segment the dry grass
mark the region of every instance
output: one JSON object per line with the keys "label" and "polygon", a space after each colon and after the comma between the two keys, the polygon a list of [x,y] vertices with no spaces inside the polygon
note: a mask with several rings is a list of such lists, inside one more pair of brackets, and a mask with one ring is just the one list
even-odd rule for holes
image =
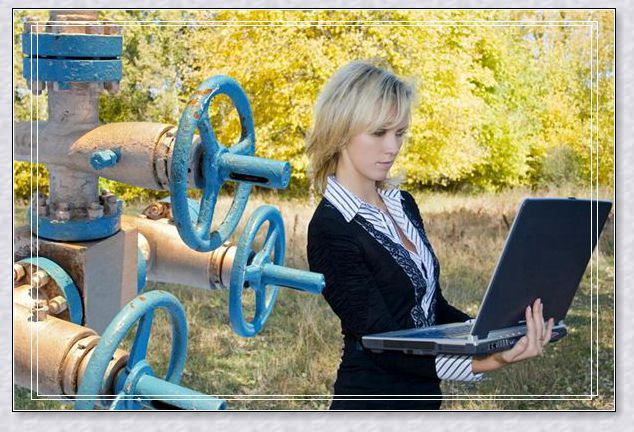
{"label": "dry grass", "polygon": [[[321,296],[312,296],[286,289],[281,289],[276,306],[263,332],[255,338],[245,339],[234,334],[228,324],[227,292],[203,291],[181,286],[149,283],[149,289],[162,289],[174,293],[185,306],[190,330],[188,359],[182,383],[200,392],[227,397],[230,409],[327,409],[340,354],[341,339],[338,321]],[[613,222],[611,218],[601,238],[596,256],[599,266],[598,287],[590,288],[590,271],[586,272],[567,320],[571,334],[548,349],[544,357],[521,363],[489,375],[488,379],[478,384],[443,383],[443,390],[448,398],[442,406],[446,409],[614,409],[614,249]],[[538,195],[529,191],[515,190],[499,194],[467,196],[436,193],[414,194],[425,219],[427,232],[440,260],[442,290],[450,302],[471,314],[475,314],[518,204],[523,196]],[[306,229],[315,205],[306,201],[282,199],[269,195],[250,199],[246,215],[265,202],[279,207],[284,217],[287,236],[286,265],[306,270]],[[170,345],[170,337],[166,319],[158,315],[148,356],[159,374],[164,372]],[[16,394],[16,409],[58,409],[58,403],[47,401],[31,401],[30,392],[20,389]],[[595,397],[581,396],[574,400],[564,397],[535,399],[532,395],[590,395],[591,381]],[[262,398],[256,395],[316,395],[303,399]],[[224,214],[230,203],[229,198],[219,200],[217,215]],[[576,191],[557,190],[539,195],[570,196]],[[592,319],[590,312],[591,297],[597,312]],[[128,212],[134,214],[141,206],[129,206]],[[512,395],[513,400],[502,400],[503,395]],[[583,190],[575,195],[588,196]],[[453,395],[471,395],[455,399]],[[529,395],[522,400],[516,395]]]}

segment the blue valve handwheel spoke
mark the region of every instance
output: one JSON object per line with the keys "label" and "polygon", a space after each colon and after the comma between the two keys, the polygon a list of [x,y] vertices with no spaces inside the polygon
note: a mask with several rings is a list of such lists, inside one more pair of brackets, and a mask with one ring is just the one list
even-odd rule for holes
{"label": "blue valve handwheel spoke", "polygon": [[196,226],[195,230],[198,235],[203,236],[209,233],[212,221],[213,213],[216,204],[217,198],[217,194],[209,189],[205,189],[203,192],[203,196],[200,204],[198,217],[196,222]]}
{"label": "blue valve handwheel spoke", "polygon": [[279,230],[269,230],[268,235],[268,236],[265,241],[263,246],[261,252],[265,257],[269,257],[273,251],[275,246]]}
{"label": "blue valve handwheel spoke", "polygon": [[[255,278],[250,275],[260,274],[263,265],[271,262],[277,265],[283,265],[285,252],[285,235],[283,221],[279,211],[274,207],[265,205],[256,209],[247,222],[240,238],[232,268],[229,292],[229,313],[231,326],[236,333],[245,337],[252,337],[261,331],[273,308],[279,290],[279,286],[263,283],[261,277]],[[256,308],[253,320],[249,323],[244,317],[242,306],[242,297],[245,280],[249,280],[249,285],[255,292],[255,300]],[[249,265],[248,260],[253,250],[253,242],[261,226],[268,221],[268,230],[262,250],[257,253]]]}
{"label": "blue valve handwheel spoke", "polygon": [[196,231],[199,236],[206,236],[209,232],[218,195],[216,190],[214,188],[214,184],[217,180],[217,174],[214,170],[214,158],[207,153],[203,153],[203,173],[205,181],[202,198],[199,204],[198,215],[196,221]]}
{"label": "blue valve handwheel spoke", "polygon": [[[188,331],[184,309],[178,300],[172,294],[157,290],[142,294],[131,301],[118,313],[104,332],[87,365],[77,393],[76,409],[93,409],[99,397],[108,365],[118,347],[135,324],[139,322],[134,344],[125,370],[130,373],[136,366],[144,364],[152,319],[152,315],[156,309],[165,309],[171,319],[172,329],[172,349],[165,381],[179,383],[184,368],[186,357]],[[116,400],[122,400],[118,396]]]}
{"label": "blue valve handwheel spoke", "polygon": [[[229,151],[242,155],[251,156],[255,155],[255,133],[252,113],[247,96],[236,81],[226,76],[214,76],[201,84],[188,103],[180,119],[172,156],[170,180],[170,192],[175,224],[183,241],[194,250],[208,252],[217,248],[229,238],[237,226],[246,207],[252,186],[250,183],[239,181],[231,207],[217,230],[210,232],[217,197],[225,180],[220,174],[221,169],[218,162],[222,153]],[[222,94],[227,95],[232,101],[238,113],[241,127],[241,134],[238,144],[228,149],[218,143],[208,116],[208,108],[212,98]],[[204,189],[201,201],[198,221],[192,221],[189,216],[187,197],[190,157],[196,129],[198,130],[204,150],[203,161]]]}
{"label": "blue valve handwheel spoke", "polygon": [[129,368],[142,360],[146,358],[153,319],[153,311],[150,310],[140,319],[134,341],[132,346],[127,364]]}
{"label": "blue valve handwheel spoke", "polygon": [[251,142],[247,137],[247,139],[240,141],[232,146],[228,149],[231,153],[239,155],[248,156],[254,155],[251,151]]}
{"label": "blue valve handwheel spoke", "polygon": [[251,260],[252,265],[256,266],[260,275],[262,271],[262,265],[266,262],[271,262],[271,254],[273,253],[277,238],[277,230],[268,230],[266,238],[261,249],[257,252],[252,261]]}
{"label": "blue valve handwheel spoke", "polygon": [[[254,317],[266,316],[265,317],[266,320],[269,316],[273,306],[272,302],[273,298],[277,296],[278,291],[278,287],[269,288],[268,289],[266,285],[262,284],[255,288],[255,313]],[[264,323],[264,319],[262,325],[262,327]]]}

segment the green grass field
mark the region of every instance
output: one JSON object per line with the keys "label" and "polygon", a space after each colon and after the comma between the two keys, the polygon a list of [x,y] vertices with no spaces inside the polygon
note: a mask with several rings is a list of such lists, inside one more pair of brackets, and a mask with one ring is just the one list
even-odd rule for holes
{"label": "green grass field", "polygon": [[[160,289],[174,293],[185,306],[190,332],[187,363],[181,384],[198,391],[227,398],[230,409],[318,410],[327,408],[338,364],[342,342],[338,320],[322,297],[281,289],[275,309],[261,334],[254,338],[241,338],[233,333],[228,323],[228,293],[224,291],[204,291],[186,287],[149,282],[147,289]],[[569,327],[569,336],[548,347],[543,357],[523,362],[489,374],[487,379],[477,384],[443,382],[446,399],[442,409],[538,409],[561,410],[573,409],[614,410],[614,219],[612,213],[593,257],[593,287],[590,266],[584,276],[566,321]],[[437,193],[415,194],[426,224],[426,229],[441,264],[441,284],[444,294],[450,302],[472,315],[476,313],[521,198],[525,196],[571,196],[576,191],[559,189],[552,192],[532,193],[526,190],[514,190],[498,194],[464,195]],[[270,195],[265,198],[254,196],[249,202],[247,215],[263,203],[276,205],[283,212],[287,237],[286,265],[307,270],[305,245],[307,226],[316,203],[298,200],[283,200]],[[148,357],[158,375],[165,372],[171,337],[166,317],[159,315],[156,320]],[[67,409],[72,406],[38,399],[28,390],[15,388],[15,409]],[[217,207],[217,215],[224,214],[230,203],[230,198],[222,198]],[[24,207],[16,207],[16,227],[24,222]],[[144,205],[128,205],[126,212],[135,215]],[[577,191],[577,196],[588,196],[588,191]]]}

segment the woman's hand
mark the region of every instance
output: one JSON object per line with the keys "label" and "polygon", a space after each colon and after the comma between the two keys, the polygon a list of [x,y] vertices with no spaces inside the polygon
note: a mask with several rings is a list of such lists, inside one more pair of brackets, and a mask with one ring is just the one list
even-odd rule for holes
{"label": "woman's hand", "polygon": [[552,331],[554,324],[554,319],[550,318],[546,326],[544,326],[543,311],[543,305],[538,297],[534,302],[533,307],[527,306],[525,312],[527,331],[526,335],[519,339],[513,348],[509,350],[492,354],[484,357],[473,358],[472,363],[472,369],[473,373],[489,372],[503,367],[509,364],[514,363],[530,358],[543,355],[543,349],[549,342],[552,336]]}

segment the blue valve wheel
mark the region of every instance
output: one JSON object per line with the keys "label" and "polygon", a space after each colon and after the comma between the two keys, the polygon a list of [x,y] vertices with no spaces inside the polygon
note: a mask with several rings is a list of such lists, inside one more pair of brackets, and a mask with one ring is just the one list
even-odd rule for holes
{"label": "blue valve wheel", "polygon": [[[246,206],[253,185],[245,182],[238,182],[233,202],[227,214],[217,230],[210,232],[215,206],[219,192],[228,174],[221,162],[221,156],[226,153],[241,156],[253,156],[255,152],[255,134],[252,111],[247,96],[236,81],[226,76],[214,76],[201,84],[189,101],[180,119],[172,156],[170,180],[170,192],[174,222],[183,241],[194,250],[208,252],[217,248],[229,238],[237,226]],[[227,95],[232,101],[239,115],[241,130],[240,141],[228,149],[218,142],[208,115],[208,107],[213,98],[222,94]],[[202,164],[202,185],[203,193],[200,203],[197,219],[191,220],[187,198],[187,192],[190,158],[196,130],[198,130],[203,147]]]}
{"label": "blue valve wheel", "polygon": [[178,383],[181,378],[186,358],[188,330],[184,309],[176,297],[166,292],[157,290],[142,294],[131,301],[118,313],[104,332],[88,363],[77,393],[75,409],[86,410],[94,409],[95,404],[100,397],[102,385],[108,365],[119,346],[134,325],[138,322],[138,327],[125,369],[115,378],[115,382],[123,382],[121,374],[126,380],[115,388],[116,398],[113,405],[118,405],[123,400],[127,399],[126,409],[133,409],[134,404],[139,404],[131,400],[135,395],[135,385],[142,376],[154,374],[145,359],[155,310],[160,308],[168,312],[172,326],[172,346],[168,369],[164,380],[170,383]]}
{"label": "blue valve wheel", "polygon": [[46,271],[53,280],[57,288],[61,293],[67,302],[67,310],[58,316],[59,318],[66,319],[76,324],[83,325],[84,319],[84,311],[82,299],[80,292],[70,275],[59,265],[54,261],[45,257],[35,256],[22,259],[18,262],[21,264],[27,264]]}
{"label": "blue valve wheel", "polygon": [[[236,333],[244,337],[251,337],[260,332],[271,313],[279,291],[279,286],[265,283],[262,279],[262,270],[265,265],[270,263],[282,266],[284,262],[285,250],[285,232],[282,218],[279,210],[271,206],[265,205],[257,208],[247,222],[244,230],[240,238],[231,273],[229,293],[229,314],[231,326]],[[244,316],[242,306],[243,289],[247,286],[255,291],[255,312],[252,322],[248,322]],[[268,221],[268,229],[262,249],[256,253],[250,263],[249,259],[253,250],[253,242],[261,226]]]}

